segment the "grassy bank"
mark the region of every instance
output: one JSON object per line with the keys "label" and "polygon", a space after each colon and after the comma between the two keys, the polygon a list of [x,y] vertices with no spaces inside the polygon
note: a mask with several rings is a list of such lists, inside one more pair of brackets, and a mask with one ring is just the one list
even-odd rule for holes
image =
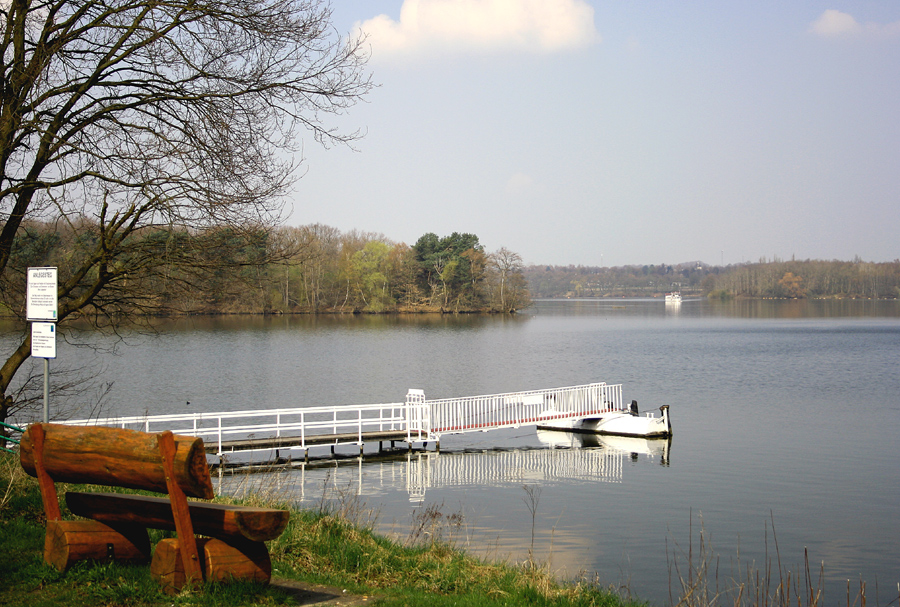
{"label": "grassy bank", "polygon": [[[273,566],[273,585],[243,583],[205,586],[196,592],[170,597],[161,593],[145,565],[80,563],[64,574],[42,562],[45,519],[37,482],[22,471],[16,455],[0,454],[0,605],[99,607],[185,605],[230,607],[320,604],[350,606],[369,605],[430,607],[457,606],[557,606],[640,607],[588,579],[559,583],[547,568],[533,562],[518,566],[475,558],[453,547],[452,530],[462,521],[428,507],[413,521],[406,541],[393,541],[372,532],[367,511],[352,499],[338,500],[339,504],[292,512],[290,523],[281,537],[269,544]],[[900,583],[869,589],[863,581],[847,582],[846,591],[824,597],[824,562],[817,568],[805,552],[801,565],[782,565],[773,519],[766,531],[767,554],[762,564],[742,563],[739,554],[736,567],[727,565],[711,548],[702,526],[694,527],[692,514],[689,545],[667,548],[671,602],[675,607],[896,607],[900,602]],[[261,489],[240,503],[273,506]],[[151,530],[152,543],[172,534]],[[61,491],[83,488],[59,484]]]}
{"label": "grassy bank", "polygon": [[[231,607],[304,604],[315,588],[322,599],[337,595],[342,604],[358,604],[434,606],[452,605],[491,606],[498,605],[627,607],[617,596],[586,580],[565,584],[558,583],[546,569],[536,566],[517,567],[474,559],[431,534],[413,534],[405,545],[376,535],[368,528],[354,524],[346,512],[324,509],[294,511],[286,533],[269,545],[273,562],[273,576],[280,582],[269,586],[254,584],[208,585],[196,592],[172,597],[161,594],[146,566],[82,563],[63,574],[43,563],[44,514],[36,481],[23,473],[15,455],[1,454],[0,459],[0,551],[0,605],[26,605],[36,607],[55,605],[86,606],[227,605]],[[166,535],[162,532],[151,532],[151,541],[157,541]]]}

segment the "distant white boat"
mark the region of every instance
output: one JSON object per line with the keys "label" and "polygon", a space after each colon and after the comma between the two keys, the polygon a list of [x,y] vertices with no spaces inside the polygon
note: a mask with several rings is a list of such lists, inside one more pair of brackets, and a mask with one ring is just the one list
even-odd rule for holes
{"label": "distant white boat", "polygon": [[682,298],[680,292],[673,292],[665,294],[665,304],[679,304],[682,302]]}
{"label": "distant white boat", "polygon": [[[537,428],[541,430],[556,430],[561,431],[649,438],[670,436],[672,432],[668,411],[668,404],[660,407],[660,416],[656,416],[654,412],[645,412],[643,416],[639,414],[636,401],[632,401],[630,409],[605,412],[582,418],[556,419],[549,419],[545,422],[538,423]],[[543,416],[550,417],[554,412],[547,411]]]}

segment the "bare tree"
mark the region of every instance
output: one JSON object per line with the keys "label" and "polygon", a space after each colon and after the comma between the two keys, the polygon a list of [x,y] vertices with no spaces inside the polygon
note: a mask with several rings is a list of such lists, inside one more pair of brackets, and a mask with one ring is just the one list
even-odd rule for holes
{"label": "bare tree", "polygon": [[503,247],[489,256],[490,266],[495,275],[496,290],[495,305],[500,311],[507,312],[513,311],[529,302],[526,283],[523,274],[523,263],[520,255]]}
{"label": "bare tree", "polygon": [[[129,305],[142,304],[136,285],[168,276],[172,267],[191,268],[195,257],[182,236],[230,225],[235,234],[253,234],[280,221],[284,197],[297,178],[292,153],[299,151],[302,132],[324,145],[352,143],[361,133],[340,131],[326,124],[327,117],[344,112],[371,89],[363,38],[341,38],[332,30],[330,6],[322,0],[211,0],[200,4],[189,0],[8,0],[0,4],[0,212],[6,217],[0,233],[0,281],[6,284],[2,295],[16,294],[11,284],[24,278],[15,259],[27,222],[54,222],[74,233],[79,253],[60,267],[59,320],[85,314],[115,325]],[[28,334],[0,368],[0,420],[6,419],[12,399],[7,393],[14,375],[31,352]],[[6,303],[13,310],[20,309],[15,301]]]}

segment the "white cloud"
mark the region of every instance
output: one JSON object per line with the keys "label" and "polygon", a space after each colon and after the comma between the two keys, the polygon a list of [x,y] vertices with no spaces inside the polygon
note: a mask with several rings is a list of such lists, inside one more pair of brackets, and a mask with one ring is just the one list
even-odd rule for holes
{"label": "white cloud", "polygon": [[833,9],[828,9],[815,21],[808,27],[811,33],[827,38],[846,37],[865,35],[884,37],[891,37],[900,35],[900,21],[887,24],[872,23],[860,24],[852,15]]}
{"label": "white cloud", "polygon": [[413,55],[432,51],[465,53],[469,52],[516,51],[547,53],[583,47],[599,42],[600,37],[594,26],[594,10],[583,0],[404,0],[398,22],[385,15],[380,15],[356,25],[369,36],[375,60],[394,55]]}
{"label": "white cloud", "polygon": [[815,21],[810,25],[810,32],[826,37],[853,35],[857,34],[862,31],[862,27],[855,19],[852,15],[833,9],[828,9]]}

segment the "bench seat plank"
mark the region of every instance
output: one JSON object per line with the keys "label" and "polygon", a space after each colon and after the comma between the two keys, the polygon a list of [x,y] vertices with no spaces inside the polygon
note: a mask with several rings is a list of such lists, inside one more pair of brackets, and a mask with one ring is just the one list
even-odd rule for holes
{"label": "bench seat plank", "polygon": [[[258,542],[276,539],[284,530],[289,520],[289,511],[283,510],[202,502],[188,501],[191,520],[195,533],[223,539],[244,539]],[[74,492],[69,490],[66,494],[66,503],[73,514],[96,520],[106,524],[133,523],[155,528],[174,530],[175,526],[170,501],[166,498],[114,493]]]}

